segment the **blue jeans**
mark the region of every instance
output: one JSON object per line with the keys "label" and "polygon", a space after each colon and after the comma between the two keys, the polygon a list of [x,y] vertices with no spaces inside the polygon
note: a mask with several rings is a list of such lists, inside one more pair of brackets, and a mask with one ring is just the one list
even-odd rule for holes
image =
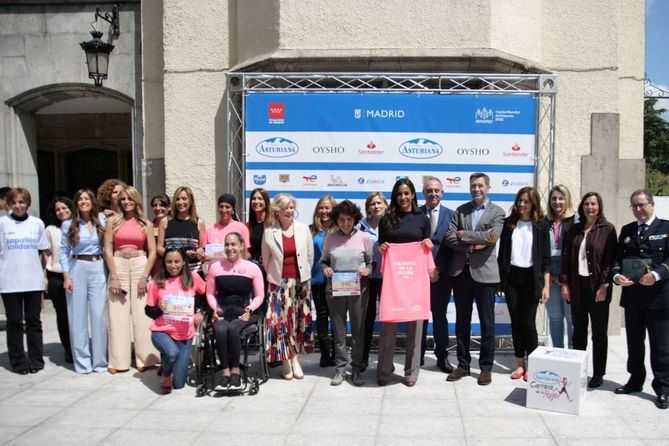
{"label": "blue jeans", "polygon": [[567,301],[563,299],[561,294],[560,285],[556,283],[552,283],[550,289],[550,298],[546,304],[546,308],[548,313],[550,333],[553,346],[559,348],[564,348],[564,322],[566,318],[567,325],[568,347],[573,349],[573,325],[570,305]]}
{"label": "blue jeans", "polygon": [[186,381],[190,354],[192,345],[192,339],[183,341],[175,340],[168,334],[163,332],[152,331],[151,335],[151,339],[154,345],[161,353],[162,376],[168,376],[172,375],[172,385],[174,389],[179,389],[184,387]]}

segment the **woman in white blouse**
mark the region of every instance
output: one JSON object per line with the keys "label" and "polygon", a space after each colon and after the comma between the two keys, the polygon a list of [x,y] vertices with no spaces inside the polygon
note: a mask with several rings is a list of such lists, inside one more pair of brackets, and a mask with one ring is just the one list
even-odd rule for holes
{"label": "woman in white blouse", "polygon": [[523,187],[517,193],[510,215],[506,219],[500,238],[498,260],[501,283],[501,289],[504,293],[511,320],[514,351],[518,366],[511,374],[511,379],[527,378],[526,359],[538,345],[538,337],[536,327],[536,315],[538,304],[548,301],[550,294],[550,252],[549,231],[540,202],[538,191],[532,187]]}

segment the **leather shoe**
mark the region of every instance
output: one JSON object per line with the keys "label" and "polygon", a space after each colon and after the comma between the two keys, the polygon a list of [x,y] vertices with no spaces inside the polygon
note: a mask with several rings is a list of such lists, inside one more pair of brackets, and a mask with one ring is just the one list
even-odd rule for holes
{"label": "leather shoe", "polygon": [[594,375],[590,380],[588,386],[590,388],[596,388],[600,387],[603,383],[603,376]]}
{"label": "leather shoe", "polygon": [[407,387],[414,387],[416,385],[416,381],[412,380],[405,380],[404,383]]}
{"label": "leather shoe", "polygon": [[665,409],[669,408],[669,396],[667,395],[659,395],[656,400],[656,406],[660,409]]}
{"label": "leather shoe", "polygon": [[445,373],[450,373],[454,371],[453,367],[449,362],[447,359],[438,359],[437,362],[437,366],[441,371]]}
{"label": "leather shoe", "polygon": [[642,386],[638,386],[630,384],[631,383],[626,383],[625,385],[617,387],[614,391],[615,394],[628,394],[640,392],[642,391]]}
{"label": "leather shoe", "polygon": [[454,382],[452,381],[457,381],[466,376],[470,376],[470,370],[459,366],[456,369],[447,376],[447,381]]}
{"label": "leather shoe", "polygon": [[377,385],[382,387],[387,385],[387,381],[382,379],[377,379]]}
{"label": "leather shoe", "polygon": [[481,372],[477,381],[478,384],[482,386],[491,384],[492,380],[490,371],[481,371]]}

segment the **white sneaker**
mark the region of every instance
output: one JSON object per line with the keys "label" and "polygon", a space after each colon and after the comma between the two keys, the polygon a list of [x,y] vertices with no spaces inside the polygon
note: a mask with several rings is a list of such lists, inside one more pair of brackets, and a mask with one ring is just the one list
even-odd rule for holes
{"label": "white sneaker", "polygon": [[287,380],[292,380],[294,376],[293,371],[291,365],[291,360],[285,360],[283,361],[282,362],[282,377]]}
{"label": "white sneaker", "polygon": [[342,384],[346,379],[346,377],[345,372],[341,371],[337,371],[331,380],[331,386],[338,386]]}
{"label": "white sneaker", "polygon": [[291,360],[291,364],[294,378],[299,380],[304,378],[304,374],[299,362],[298,357],[298,355],[295,355]]}

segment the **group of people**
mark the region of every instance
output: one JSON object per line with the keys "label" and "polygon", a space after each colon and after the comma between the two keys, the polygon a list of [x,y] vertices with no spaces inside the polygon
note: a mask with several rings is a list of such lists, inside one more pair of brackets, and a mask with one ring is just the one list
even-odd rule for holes
{"label": "group of people", "polygon": [[[133,360],[139,373],[159,363],[163,391],[184,387],[195,326],[207,317],[213,325],[218,355],[223,371],[217,390],[240,389],[240,332],[260,316],[265,318],[267,360],[280,363],[283,379],[303,379],[300,355],[311,352],[317,339],[321,367],[335,367],[331,382],[335,387],[347,379],[347,319],[351,336],[351,383],[363,386],[378,309],[394,281],[383,277],[382,261],[397,245],[415,243],[427,254],[426,271],[420,277],[428,291],[437,366],[453,382],[470,375],[471,313],[476,302],[481,328],[478,384],[491,384],[495,350],[495,297],[504,294],[511,320],[513,347],[517,365],[510,378],[527,380],[528,358],[538,344],[536,314],[539,304],[546,304],[553,346],[586,350],[589,324],[592,328],[593,374],[588,384],[592,389],[601,386],[606,372],[608,318],[613,284],[623,287],[621,305],[625,308],[630,380],[615,393],[640,392],[645,381],[644,342],[648,331],[657,407],[669,408],[669,223],[654,216],[652,195],[642,188],[631,195],[631,207],[636,221],[622,228],[619,238],[613,225],[605,219],[602,198],[596,191],[584,195],[575,211],[568,189],[560,185],[551,188],[545,213],[536,188],[521,187],[508,214],[489,199],[490,179],[482,172],[470,176],[471,199],[453,211],[442,205],[443,185],[437,177],[426,177],[422,186],[426,204],[418,206],[415,185],[405,177],[395,183],[388,202],[381,191],[369,194],[364,211],[348,199],[339,203],[329,194],[317,201],[311,226],[297,221],[295,197],[278,193],[271,201],[267,190],[255,188],[249,198],[249,222],[239,222],[234,195],[222,194],[217,201],[219,220],[208,227],[198,215],[192,190],[179,186],[171,199],[163,193],[150,200],[155,220],[146,218],[138,191],[118,180],[107,180],[96,193],[86,189],[78,190],[73,199],[57,196],[48,207],[48,226],[28,214],[31,194],[24,188],[12,188],[6,196],[10,211],[0,219],[0,288],[7,314],[8,351],[12,368],[16,373],[35,373],[44,368],[40,312],[46,265],[46,294],[53,302],[66,361],[79,373],[128,371]],[[427,320],[408,320],[403,384],[415,386],[426,349]],[[380,387],[392,380],[395,341],[399,320],[381,318],[376,379]],[[447,308],[452,291],[456,308],[457,365],[449,363]],[[27,337],[27,356],[24,350],[22,320]],[[312,303],[317,319],[312,324]]]}

